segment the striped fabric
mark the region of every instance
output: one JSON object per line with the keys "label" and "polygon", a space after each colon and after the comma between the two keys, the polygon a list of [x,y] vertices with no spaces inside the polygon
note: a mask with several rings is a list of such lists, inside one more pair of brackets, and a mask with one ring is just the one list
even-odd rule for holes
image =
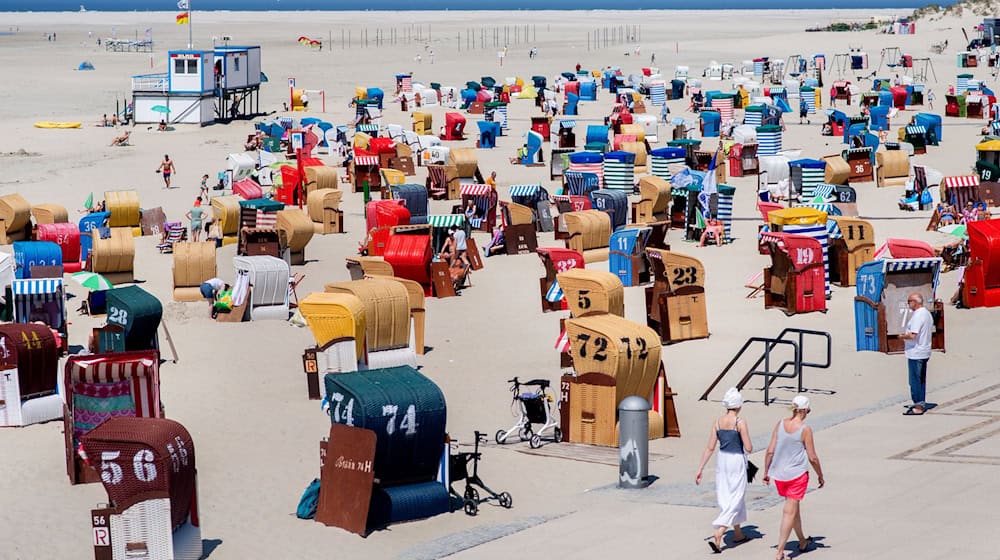
{"label": "striped fabric", "polygon": [[784,247],[783,239],[781,236],[771,232],[766,231],[762,231],[760,235],[760,242],[763,243],[772,242],[777,243],[778,247],[783,249]]}
{"label": "striped fabric", "polygon": [[460,195],[477,196],[482,196],[489,195],[491,191],[490,185],[480,184],[463,184],[460,188]]}
{"label": "striped fabric", "polygon": [[575,171],[585,173],[591,173],[598,176],[599,182],[603,184],[603,177],[604,171],[602,163],[574,163],[570,160],[569,165],[569,171]]}
{"label": "striped fabric", "polygon": [[412,92],[412,77],[406,76],[401,79],[401,87],[402,91],[407,92]]}
{"label": "striped fabric", "polygon": [[825,181],[825,168],[801,167],[801,178],[802,200],[811,202],[815,195],[816,187]]}
{"label": "striped fabric", "polygon": [[509,192],[510,196],[530,196],[536,194],[540,188],[540,185],[534,184],[536,185],[511,185]]}
{"label": "striped fabric", "polygon": [[979,177],[976,175],[965,175],[961,176],[952,176],[944,178],[944,184],[946,188],[961,187],[970,187],[979,185]]}
{"label": "striped fabric", "polygon": [[377,134],[379,130],[379,126],[376,124],[360,124],[356,126],[356,131],[365,133],[370,134]]}
{"label": "striped fabric", "polygon": [[823,201],[829,201],[834,198],[835,187],[836,186],[824,183],[820,183],[813,188],[813,195],[809,199],[810,202],[817,197],[821,197]]}
{"label": "striped fabric", "polygon": [[603,163],[604,177],[604,186],[609,189],[624,190],[630,192],[634,189],[634,164],[632,163],[613,160],[605,160]]}
{"label": "striped fabric", "polygon": [[55,293],[61,290],[63,286],[63,280],[60,278],[46,278],[44,279],[18,279],[13,281],[12,288],[14,295],[46,295]]}
{"label": "striped fabric", "polygon": [[657,106],[662,105],[666,103],[666,91],[665,84],[661,82],[656,82],[651,84],[649,88],[651,101],[652,105]]}
{"label": "striped fabric", "polygon": [[685,164],[684,158],[667,158],[661,157],[655,156],[650,156],[651,168],[651,174],[664,180],[669,181],[671,180],[672,176],[669,165]]}
{"label": "striped fabric", "polygon": [[804,99],[807,109],[807,114],[816,114],[816,99],[814,91],[807,91],[800,92],[801,99]]}
{"label": "striped fabric", "polygon": [[362,155],[354,156],[354,166],[379,166],[379,160],[377,156]]}
{"label": "striped fabric", "polygon": [[764,65],[764,61],[753,61],[753,72],[754,76],[759,77],[763,76]]}
{"label": "striped fabric", "polygon": [[552,284],[546,294],[546,301],[553,303],[561,301],[564,297],[564,293],[559,284],[557,280],[553,280]]}
{"label": "striped fabric", "polygon": [[908,259],[890,259],[885,261],[884,272],[892,272],[940,268],[942,262],[942,258],[931,258],[925,259],[912,258]]}
{"label": "striped fabric", "polygon": [[567,330],[563,330],[559,336],[554,347],[556,349],[561,353],[568,353],[571,347]]}
{"label": "striped fabric", "polygon": [[765,156],[776,155],[782,148],[782,134],[780,130],[778,131],[757,131],[758,149],[758,156]]}
{"label": "striped fabric", "polygon": [[744,111],[744,117],[743,124],[747,125],[756,126],[761,126],[763,121],[763,111]]}
{"label": "striped fabric", "polygon": [[809,202],[802,205],[802,207],[812,208],[823,212],[830,216],[841,216],[842,212],[837,206],[831,203],[821,203]]}
{"label": "striped fabric", "polygon": [[495,110],[497,114],[501,127],[502,130],[509,130],[508,121],[508,108],[505,104],[501,106],[496,108]]}
{"label": "striped fabric", "polygon": [[994,135],[1000,135],[1000,121],[995,121],[990,124],[991,128],[992,131]]}
{"label": "striped fabric", "polygon": [[968,90],[969,86],[969,78],[964,75],[959,75],[957,78],[955,91],[957,95],[962,95]]}
{"label": "striped fabric", "polygon": [[111,383],[129,380],[132,384],[132,394],[135,404],[137,417],[160,417],[160,393],[158,369],[158,360],[155,352],[149,352],[147,356],[137,356],[131,353],[120,355],[107,355],[71,361],[67,374],[67,388],[74,383]]}
{"label": "striped fabric", "polygon": [[825,291],[828,296],[831,292],[830,286],[829,261],[829,237],[826,223],[822,224],[794,225],[784,225],[782,229],[784,233],[789,233],[811,237],[819,241],[822,248],[825,283]]}
{"label": "striped fabric", "polygon": [[447,228],[453,226],[457,226],[462,227],[465,223],[465,214],[448,214],[446,215],[427,215],[427,223],[433,227],[442,228]]}
{"label": "striped fabric", "polygon": [[63,290],[63,280],[59,278],[48,278],[44,279],[14,279],[11,286],[15,302],[14,308],[15,322],[20,323],[30,323],[32,318],[32,310],[50,302],[56,302],[60,307],[59,323],[48,325],[53,328],[61,328],[65,320],[65,298]]}
{"label": "striped fabric", "polygon": [[482,227],[484,221],[484,218],[477,217],[473,217],[469,219],[470,226],[475,229],[478,229]]}
{"label": "striped fabric", "polygon": [[734,199],[734,195],[730,195],[719,193],[718,196],[717,217],[724,225],[727,241],[732,239],[731,233]]}
{"label": "striped fabric", "polygon": [[256,212],[256,218],[255,227],[259,229],[275,229],[277,221],[277,212],[268,212],[258,209]]}
{"label": "striped fabric", "polygon": [[717,108],[720,114],[721,120],[724,122],[733,119],[733,98],[725,98],[723,99],[713,99],[711,106],[713,108]]}
{"label": "striped fabric", "polygon": [[828,239],[839,239],[843,237],[843,234],[839,226],[839,222],[835,220],[827,220],[827,225]]}
{"label": "striped fabric", "polygon": [[593,190],[600,188],[600,179],[596,174],[590,173],[584,173],[572,171],[566,171],[563,175],[566,182],[567,190],[569,195],[586,196]]}
{"label": "striped fabric", "polygon": [[779,98],[783,99],[787,101],[788,97],[787,90],[783,87],[770,87],[769,90],[769,96],[773,99]]}
{"label": "striped fabric", "polygon": [[926,127],[918,125],[908,125],[905,130],[907,134],[921,135],[926,134]]}

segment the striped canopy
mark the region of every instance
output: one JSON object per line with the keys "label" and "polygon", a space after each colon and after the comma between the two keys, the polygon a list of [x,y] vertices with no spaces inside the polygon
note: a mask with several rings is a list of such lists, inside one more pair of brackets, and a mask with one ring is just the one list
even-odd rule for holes
{"label": "striped canopy", "polygon": [[14,296],[14,307],[15,323],[28,323],[42,318],[32,313],[38,307],[48,307],[53,304],[58,306],[58,316],[54,316],[46,310],[44,315],[47,319],[43,321],[50,327],[58,329],[63,327],[65,320],[65,299],[63,291],[63,280],[59,278],[45,278],[41,279],[15,279],[11,285]]}
{"label": "striped canopy", "polygon": [[465,222],[465,214],[448,214],[446,215],[427,215],[427,223],[433,227],[444,228],[455,226],[462,226]]}
{"label": "striped canopy", "polygon": [[354,157],[354,166],[379,166],[379,160],[377,156],[359,155]]}
{"label": "striped canopy", "polygon": [[63,289],[63,280],[60,278],[45,278],[41,279],[18,279],[13,281],[12,288],[14,295],[41,295],[58,294]]}
{"label": "striped canopy", "polygon": [[884,261],[885,265],[884,270],[888,272],[906,271],[928,269],[939,269],[943,259],[935,257],[936,258],[926,258],[922,259],[918,258],[908,259],[888,259]]}
{"label": "striped canopy", "polygon": [[377,133],[379,129],[379,125],[375,124],[360,124],[356,126],[356,131],[361,132],[369,133],[373,132]]}
{"label": "striped canopy", "polygon": [[926,134],[926,127],[919,125],[910,125],[905,128],[906,133],[911,134]]}
{"label": "striped canopy", "polygon": [[961,187],[967,187],[978,186],[980,183],[978,175],[964,175],[962,176],[952,176],[944,178],[944,184],[946,188]]}
{"label": "striped canopy", "polygon": [[540,188],[540,185],[534,184],[536,185],[511,185],[509,193],[512,196],[530,196],[536,194]]}
{"label": "striped canopy", "polygon": [[478,196],[483,196],[491,194],[491,189],[489,185],[481,184],[461,184],[460,191],[461,195]]}

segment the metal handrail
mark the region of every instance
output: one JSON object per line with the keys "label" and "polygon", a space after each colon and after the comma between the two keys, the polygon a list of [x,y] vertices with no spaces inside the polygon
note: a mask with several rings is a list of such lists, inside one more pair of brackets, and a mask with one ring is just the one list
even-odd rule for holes
{"label": "metal handrail", "polygon": [[[760,356],[736,385],[740,391],[753,376],[760,375],[765,377],[764,390],[764,401],[766,406],[770,405],[769,387],[776,378],[797,378],[798,393],[803,391],[802,376],[804,367],[812,367],[826,370],[831,364],[832,338],[828,332],[794,328],[786,328],[776,337],[752,337],[748,339],[730,362],[702,395],[699,400],[707,400],[710,393],[734,366],[748,349],[756,342],[764,342],[764,349]],[[808,336],[817,336],[826,339],[826,357],[822,363],[803,361],[804,340]],[[771,368],[771,352],[777,345],[788,345],[792,347],[794,355],[793,360],[787,360],[775,369]],[[797,335],[797,340],[790,340],[785,337],[790,334]],[[785,372],[788,367],[792,368],[792,372]],[[758,369],[764,362],[764,369]]]}

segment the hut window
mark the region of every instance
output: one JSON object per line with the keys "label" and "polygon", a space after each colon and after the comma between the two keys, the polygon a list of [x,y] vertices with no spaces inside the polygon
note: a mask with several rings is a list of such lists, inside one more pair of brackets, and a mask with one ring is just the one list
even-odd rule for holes
{"label": "hut window", "polygon": [[175,59],[174,62],[175,67],[173,72],[176,74],[182,74],[186,73],[185,68],[185,59]]}
{"label": "hut window", "polygon": [[235,71],[239,71],[240,69],[240,59],[239,57],[235,57],[234,60],[234,67]]}
{"label": "hut window", "polygon": [[187,64],[187,74],[198,74],[198,59],[188,59]]}

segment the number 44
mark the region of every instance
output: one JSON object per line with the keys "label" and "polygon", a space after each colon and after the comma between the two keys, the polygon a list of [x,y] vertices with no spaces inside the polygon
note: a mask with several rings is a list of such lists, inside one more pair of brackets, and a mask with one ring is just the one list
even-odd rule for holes
{"label": "number 44", "polygon": [[[406,436],[415,435],[417,426],[415,406],[412,404],[408,406],[404,415],[399,422],[399,429],[404,432]],[[383,417],[388,416],[389,418],[386,427],[386,431],[388,435],[392,435],[396,430],[396,418],[399,406],[393,404],[383,405]]]}

